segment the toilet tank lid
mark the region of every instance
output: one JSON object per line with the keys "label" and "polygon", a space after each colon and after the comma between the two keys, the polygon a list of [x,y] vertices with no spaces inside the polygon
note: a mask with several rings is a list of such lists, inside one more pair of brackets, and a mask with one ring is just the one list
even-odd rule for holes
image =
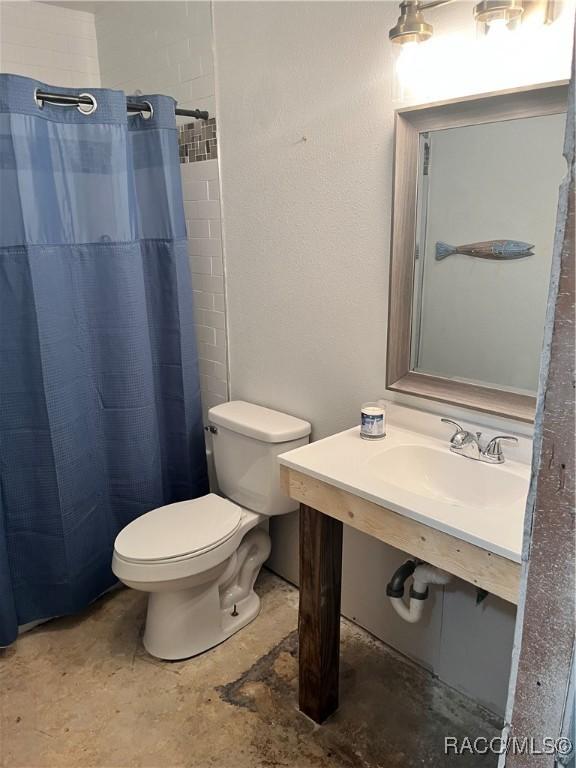
{"label": "toilet tank lid", "polygon": [[264,442],[277,443],[287,442],[305,437],[311,433],[311,426],[309,422],[268,408],[243,401],[235,400],[218,405],[210,408],[208,414],[210,423]]}

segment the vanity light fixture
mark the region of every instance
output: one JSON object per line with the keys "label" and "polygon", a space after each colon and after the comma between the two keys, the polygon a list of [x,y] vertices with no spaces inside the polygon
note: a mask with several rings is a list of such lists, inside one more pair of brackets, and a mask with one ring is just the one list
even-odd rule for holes
{"label": "vanity light fixture", "polygon": [[452,0],[431,0],[423,3],[416,0],[404,0],[400,5],[400,15],[396,24],[389,32],[389,37],[392,42],[402,44],[423,42],[429,39],[433,33],[433,29],[432,25],[426,22],[423,16],[423,11],[452,2]]}
{"label": "vanity light fixture", "polygon": [[474,8],[474,17],[477,22],[481,23],[485,23],[488,27],[493,24],[508,26],[520,20],[524,10],[524,5],[522,0],[481,0]]}
{"label": "vanity light fixture", "polygon": [[[526,16],[534,17],[538,13],[543,23],[548,24],[553,21],[556,13],[554,0],[482,0],[474,6],[474,18],[476,22],[486,25],[485,30],[500,28],[511,29]],[[424,12],[431,9],[453,2],[455,0],[430,0],[424,3],[417,0],[404,0],[400,4],[400,15],[396,24],[389,32],[389,37],[392,42],[402,44],[423,42],[431,38],[433,34],[433,26],[424,19]]]}

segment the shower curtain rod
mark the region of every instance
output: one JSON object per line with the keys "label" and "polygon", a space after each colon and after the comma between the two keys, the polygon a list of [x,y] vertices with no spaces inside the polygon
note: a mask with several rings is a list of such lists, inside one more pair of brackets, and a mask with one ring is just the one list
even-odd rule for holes
{"label": "shower curtain rod", "polygon": [[[35,95],[37,101],[43,101],[55,104],[67,106],[76,106],[81,105],[93,106],[96,104],[94,97],[84,94],[76,95],[52,93],[36,90]],[[179,116],[185,116],[205,120],[209,119],[209,112],[197,109],[193,110],[175,108],[175,114]],[[135,112],[152,111],[152,106],[147,102],[127,102],[127,110],[130,112]]]}

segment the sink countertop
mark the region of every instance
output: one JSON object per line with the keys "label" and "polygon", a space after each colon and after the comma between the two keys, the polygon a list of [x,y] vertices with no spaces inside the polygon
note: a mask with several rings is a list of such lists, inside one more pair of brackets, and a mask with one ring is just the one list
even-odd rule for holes
{"label": "sink countertop", "polygon": [[[516,562],[521,562],[524,515],[530,475],[529,453],[530,441],[524,437],[517,452],[524,462],[508,458],[515,451],[504,444],[506,462],[500,466],[474,461],[450,452],[448,442],[451,432],[442,426],[445,437],[439,438],[433,434],[431,415],[395,405],[393,412],[397,418],[388,419],[386,438],[372,441],[361,438],[358,426],[278,456],[280,464],[329,484],[429,526]],[[472,477],[480,490],[493,481],[511,483],[514,490],[511,498],[492,505],[480,499],[468,503],[435,488],[430,495],[412,491],[409,478],[411,460],[403,463],[404,456],[433,455],[453,474],[462,489],[466,484],[470,495],[470,484],[465,481]],[[425,421],[423,432],[406,427],[417,422],[418,416]],[[441,485],[449,488],[450,480],[445,473]],[[397,479],[402,473],[404,484]],[[419,485],[415,475],[414,487]],[[419,471],[415,460],[414,471]]]}

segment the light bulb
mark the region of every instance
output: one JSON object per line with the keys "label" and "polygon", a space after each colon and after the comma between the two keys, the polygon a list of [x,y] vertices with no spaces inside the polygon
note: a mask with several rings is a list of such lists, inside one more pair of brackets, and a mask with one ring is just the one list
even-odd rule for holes
{"label": "light bulb", "polygon": [[488,35],[492,38],[497,37],[501,38],[505,36],[509,33],[508,23],[505,18],[497,18],[485,23],[487,24],[487,31]]}
{"label": "light bulb", "polygon": [[417,78],[419,57],[419,50],[420,44],[417,42],[409,42],[402,45],[400,53],[396,63],[396,70],[397,74],[402,80],[411,81]]}
{"label": "light bulb", "polygon": [[413,56],[415,51],[417,51],[420,44],[414,41],[413,42],[403,43],[401,51],[401,55],[405,57]]}

